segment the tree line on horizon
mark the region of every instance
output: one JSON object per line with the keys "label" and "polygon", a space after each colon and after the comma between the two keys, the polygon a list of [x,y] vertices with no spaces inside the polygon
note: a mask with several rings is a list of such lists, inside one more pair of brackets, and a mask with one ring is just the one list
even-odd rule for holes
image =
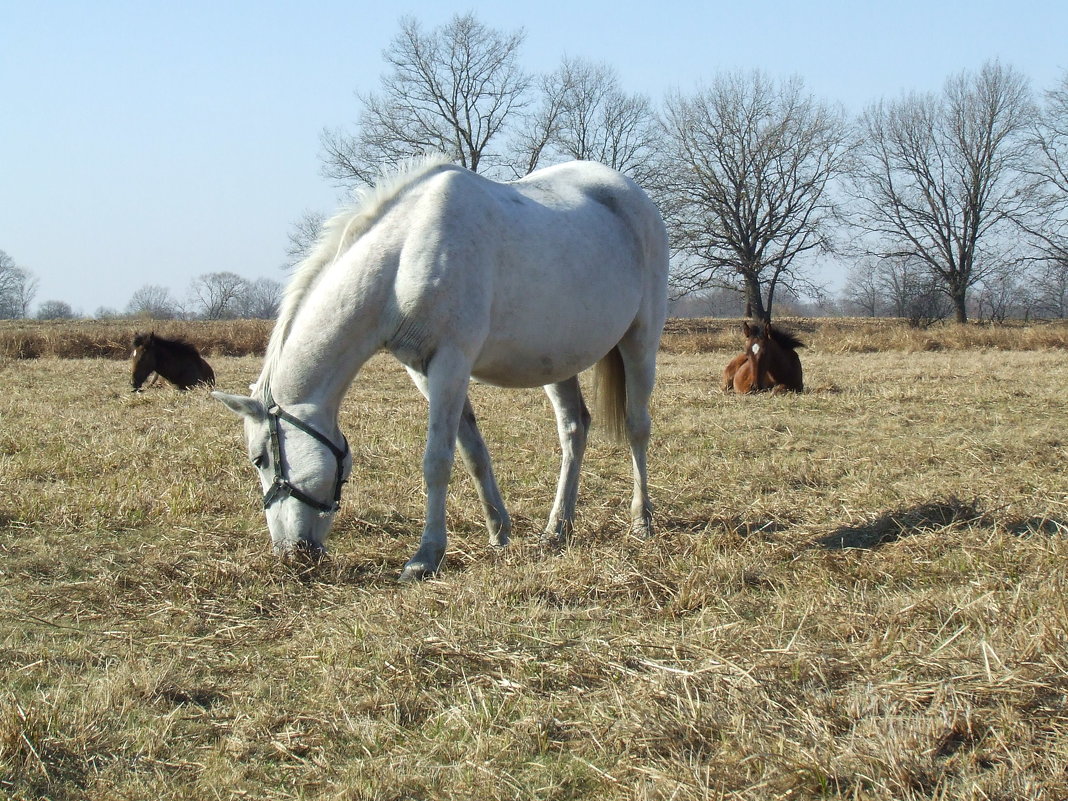
{"label": "tree line on horizon", "polygon": [[[878,100],[854,116],[808,92],[801,77],[774,79],[760,72],[721,72],[693,92],[670,91],[658,106],[646,95],[626,92],[612,67],[566,56],[554,72],[538,77],[521,68],[524,32],[491,29],[468,12],[430,31],[408,16],[383,54],[387,68],[376,91],[357,93],[358,121],[353,129],[322,130],[322,175],[342,190],[355,191],[417,156],[441,151],[458,164],[497,180],[517,179],[542,166],[570,159],[598,160],[628,175],[649,192],[661,209],[671,237],[673,308],[678,314],[725,306],[754,319],[771,320],[773,309],[906,318],[919,324],[948,317],[957,320],[1068,316],[1068,74],[1037,98],[1024,75],[997,60],[947,78],[941,91]],[[191,316],[234,315],[251,304],[264,313],[270,304],[252,303],[253,282],[244,281],[245,302],[226,292],[219,272],[197,278],[189,304],[153,303],[166,289],[148,285],[134,294],[126,313],[148,315],[166,307]],[[0,262],[0,317],[27,315],[32,278],[5,255]],[[310,210],[293,223],[286,261],[297,264],[314,242],[325,215]],[[838,259],[849,266],[840,296],[832,298],[813,276],[820,259]],[[231,299],[219,312],[218,293]]]}
{"label": "tree line on horizon", "polygon": [[[92,317],[98,319],[133,318],[161,320],[194,319],[206,320],[269,319],[276,317],[285,288],[281,282],[268,278],[250,280],[231,272],[222,271],[202,274],[193,279],[185,299],[176,298],[168,287],[154,284],[144,285],[134,292],[123,311],[105,307],[98,308]],[[0,319],[25,319],[31,317],[30,310],[39,280],[28,270],[18,266],[8,254],[0,249]],[[83,314],[76,311],[65,301],[49,300],[40,304],[32,317],[39,320],[83,319]]]}

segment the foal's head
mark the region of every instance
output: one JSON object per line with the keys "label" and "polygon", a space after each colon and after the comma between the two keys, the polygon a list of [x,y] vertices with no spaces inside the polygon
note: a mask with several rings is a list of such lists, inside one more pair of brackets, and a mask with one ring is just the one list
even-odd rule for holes
{"label": "foal's head", "polygon": [[766,372],[766,366],[770,348],[774,346],[774,342],[771,325],[765,322],[762,326],[751,325],[747,322],[743,322],[743,329],[747,340],[745,352],[749,362],[755,388],[760,389],[764,388],[764,380]]}
{"label": "foal's head", "polygon": [[155,337],[154,333],[143,333],[139,332],[134,334],[132,357],[132,386],[134,391],[138,391],[150,374],[156,370],[156,358]]}

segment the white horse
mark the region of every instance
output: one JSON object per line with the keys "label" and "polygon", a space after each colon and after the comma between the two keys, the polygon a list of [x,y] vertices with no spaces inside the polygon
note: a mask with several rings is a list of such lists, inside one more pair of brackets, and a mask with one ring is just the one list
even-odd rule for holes
{"label": "white horse", "polygon": [[381,348],[392,352],[430,403],[423,469],[426,488],[426,516],[420,546],[404,568],[401,580],[424,578],[440,569],[446,549],[446,493],[457,440],[466,466],[477,484],[492,545],[506,545],[511,527],[467,393],[470,379],[505,387],[544,387],[554,407],[564,459],[546,538],[562,544],[572,531],[580,468],[590,423],[577,375],[597,363],[599,409],[615,438],[629,441],[634,477],[632,516],[637,533],[652,534],[652,510],[647,491],[646,451],[650,433],[648,402],[653,388],[656,356],[666,314],[667,238],[658,210],[636,183],[601,164],[574,162],[543,169],[512,183],[497,183],[436,158],[414,165],[329,221],[312,254],[299,267],[288,287],[252,397],[212,393],[243,418],[250,457],[260,474],[267,520],[276,552],[322,552],[352,461],[336,418],[342,398],[362,365]]}

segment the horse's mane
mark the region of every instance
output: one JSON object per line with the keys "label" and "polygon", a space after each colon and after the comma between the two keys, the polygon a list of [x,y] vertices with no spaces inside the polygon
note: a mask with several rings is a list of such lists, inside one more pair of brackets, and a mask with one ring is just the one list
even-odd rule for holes
{"label": "horse's mane", "polygon": [[806,346],[794,333],[771,326],[770,329],[771,338],[781,347],[791,350],[795,350]]}
{"label": "horse's mane", "polygon": [[171,339],[165,338],[153,333],[149,335],[136,334],[134,340],[135,347],[139,345],[144,345],[148,343],[150,337],[155,346],[164,351],[188,357],[199,358],[200,354],[196,347],[184,339],[179,337]]}
{"label": "horse's mane", "polygon": [[297,266],[283,296],[278,317],[267,346],[263,368],[255,387],[262,399],[267,399],[270,380],[279,360],[282,347],[290,332],[294,318],[311,289],[320,277],[350,245],[370,229],[404,190],[449,161],[444,155],[437,154],[410,160],[394,171],[382,174],[373,186],[359,189],[354,200],[325,222],[311,251]]}

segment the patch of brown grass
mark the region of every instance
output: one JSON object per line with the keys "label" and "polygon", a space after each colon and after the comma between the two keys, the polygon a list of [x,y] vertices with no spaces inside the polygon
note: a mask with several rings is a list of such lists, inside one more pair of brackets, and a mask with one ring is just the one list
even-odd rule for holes
{"label": "patch of brown grass", "polygon": [[[245,464],[240,423],[202,391],[127,393],[126,365],[105,359],[6,361],[0,372],[0,796],[22,799],[202,798],[433,799],[1059,799],[1068,795],[1068,479],[1065,470],[1068,356],[1063,349],[836,352],[814,343],[803,355],[809,391],[799,396],[732,396],[716,389],[721,354],[666,353],[661,362],[650,467],[660,533],[647,543],[626,536],[630,470],[625,452],[594,433],[586,459],[576,542],[554,557],[534,545],[553,497],[558,448],[548,403],[541,394],[474,387],[472,395],[517,531],[508,551],[488,548],[472,483],[458,471],[449,501],[450,551],[439,579],[402,588],[393,579],[416,545],[422,520],[421,460],[425,405],[400,368],[384,356],[366,366],[341,411],[356,462],[326,563],[308,572],[287,568],[271,558],[253,470]],[[221,388],[241,389],[257,376],[259,358],[214,358]]]}
{"label": "patch of brown grass", "polygon": [[[880,318],[781,318],[776,324],[797,333],[809,349],[833,353],[917,352],[951,350],[1029,350],[1068,349],[1068,320],[1031,323],[1011,322],[997,325],[944,323],[925,328],[910,327],[905,320]],[[745,344],[740,320],[699,318],[668,320],[661,349],[671,353],[694,354],[721,350],[740,352]]]}
{"label": "patch of brown grass", "polygon": [[34,321],[0,321],[0,358],[16,359],[51,358],[98,358],[125,359],[130,357],[134,333],[141,331],[152,331],[166,338],[183,338],[195,346],[202,354],[227,356],[262,355],[273,324],[271,320],[189,321],[119,320],[61,321],[35,322]]}
{"label": "patch of brown grass", "polygon": [[[134,332],[152,330],[162,336],[186,338],[206,355],[226,356],[263,355],[273,322],[264,320],[186,321],[91,320],[87,321],[0,321],[0,358],[15,359],[38,358],[129,358]],[[936,325],[926,329],[910,328],[904,320],[855,318],[783,318],[777,323],[799,334],[809,348],[833,353],[906,352],[985,349],[996,350],[1025,350],[1068,349],[1068,321],[1029,323],[1012,322],[1000,325]],[[667,353],[690,354],[740,350],[743,344],[740,320],[701,318],[669,320],[663,340],[663,350]]]}

